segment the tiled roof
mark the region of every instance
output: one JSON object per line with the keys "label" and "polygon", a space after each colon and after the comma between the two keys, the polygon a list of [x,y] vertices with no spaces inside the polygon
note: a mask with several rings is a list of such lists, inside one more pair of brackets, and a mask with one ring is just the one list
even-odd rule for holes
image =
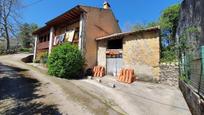
{"label": "tiled roof", "polygon": [[117,33],[112,34],[107,36],[96,38],[96,42],[97,41],[108,39],[119,37],[124,37],[122,36],[130,35],[141,32],[150,31],[160,30],[160,27],[158,26],[154,27],[153,27],[139,30],[131,32],[127,32]]}

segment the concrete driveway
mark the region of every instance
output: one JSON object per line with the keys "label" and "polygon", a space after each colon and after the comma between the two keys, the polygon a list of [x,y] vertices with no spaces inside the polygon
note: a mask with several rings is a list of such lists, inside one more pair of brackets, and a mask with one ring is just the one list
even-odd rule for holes
{"label": "concrete driveway", "polygon": [[[96,86],[97,89],[103,91],[100,95],[102,95],[105,97],[108,95],[108,97],[118,104],[124,110],[129,114],[134,115],[191,115],[191,114],[182,94],[178,88],[174,87],[167,86],[159,84],[148,83],[144,82],[140,82],[138,81],[130,85],[125,84],[121,83],[118,83],[115,78],[109,76],[105,76],[107,77],[101,78],[102,82],[101,84],[94,82],[96,81],[84,80],[87,82],[92,84]],[[116,84],[116,88],[112,89],[111,87],[113,83]],[[104,92],[108,92],[108,94],[104,93]]]}
{"label": "concrete driveway", "polygon": [[[31,66],[20,61],[21,57],[22,58],[28,55],[26,54],[15,54],[17,55],[1,56],[0,58],[0,62],[6,64],[23,68],[29,70],[33,77],[37,79],[42,82],[47,82],[59,91],[61,98],[63,97],[64,99],[62,103],[58,103],[59,107],[58,106],[59,111],[64,111],[60,113],[70,113],[71,109],[67,107],[74,106],[75,109],[75,114],[88,114],[106,115],[110,114],[111,115],[125,114],[130,115],[191,115],[188,107],[179,89],[174,87],[164,86],[166,85],[157,84],[142,82],[136,82],[130,85],[125,84],[117,82],[114,77],[107,76],[101,79],[103,83],[99,83],[97,79],[91,80],[87,79],[81,80],[71,80],[61,79],[53,77],[46,75],[45,71]],[[112,83],[116,84],[116,88],[111,88]],[[58,99],[57,95],[54,99]],[[73,110],[71,113],[74,114]]]}

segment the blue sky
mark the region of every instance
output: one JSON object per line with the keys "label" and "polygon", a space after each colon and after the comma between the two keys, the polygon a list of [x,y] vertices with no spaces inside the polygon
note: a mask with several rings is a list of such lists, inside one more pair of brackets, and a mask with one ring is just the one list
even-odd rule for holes
{"label": "blue sky", "polygon": [[[123,31],[126,31],[129,26],[138,23],[147,23],[158,19],[163,9],[173,4],[179,3],[182,0],[107,0],[110,4],[113,11],[116,17],[119,21],[120,26]],[[79,4],[84,5],[99,7],[102,7],[104,0],[22,0],[24,1],[24,5],[27,6],[22,11],[23,22],[32,23],[36,23],[40,26],[44,26],[44,23],[57,16],[61,14],[75,6]]]}

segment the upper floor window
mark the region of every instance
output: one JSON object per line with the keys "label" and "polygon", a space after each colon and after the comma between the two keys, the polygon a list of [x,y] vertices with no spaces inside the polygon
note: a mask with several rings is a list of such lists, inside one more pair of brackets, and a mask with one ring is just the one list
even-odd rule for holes
{"label": "upper floor window", "polygon": [[39,43],[45,42],[49,41],[49,34],[47,34],[39,36]]}

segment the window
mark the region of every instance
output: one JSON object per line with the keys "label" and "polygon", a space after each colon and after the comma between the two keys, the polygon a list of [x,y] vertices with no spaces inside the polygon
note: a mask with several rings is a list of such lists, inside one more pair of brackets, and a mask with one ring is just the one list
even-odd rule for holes
{"label": "window", "polygon": [[108,43],[108,49],[122,49],[123,42],[122,44],[123,40],[121,39],[117,39],[113,40],[109,40]]}
{"label": "window", "polygon": [[49,41],[49,32],[48,34],[42,35],[39,37],[39,43],[45,42]]}
{"label": "window", "polygon": [[40,43],[43,42],[43,37],[41,36],[40,35],[39,40]]}

